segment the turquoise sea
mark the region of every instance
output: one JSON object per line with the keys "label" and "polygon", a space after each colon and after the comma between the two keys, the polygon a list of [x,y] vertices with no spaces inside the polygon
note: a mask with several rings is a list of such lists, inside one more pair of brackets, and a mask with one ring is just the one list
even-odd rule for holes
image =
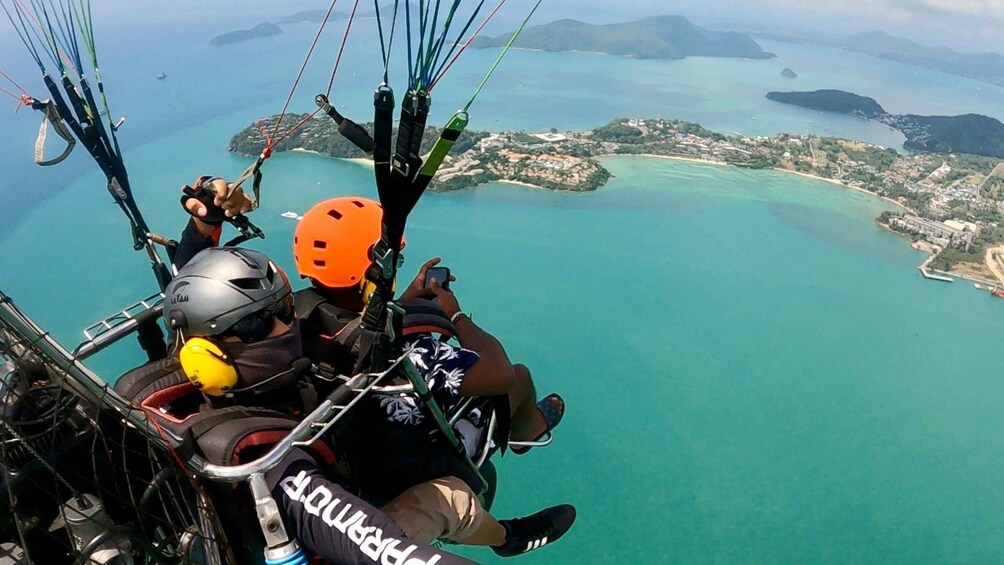
{"label": "turquoise sea", "polygon": [[[565,195],[506,185],[425,197],[409,224],[406,271],[439,254],[460,278],[455,287],[463,307],[504,342],[512,357],[532,367],[540,392],[560,391],[569,406],[553,447],[502,460],[497,516],[521,515],[560,501],[576,503],[580,520],[564,541],[519,559],[523,563],[1004,563],[1004,387],[1002,383],[1004,304],[960,281],[951,285],[923,281],[914,268],[923,258],[901,239],[875,228],[873,218],[890,205],[869,196],[779,172],[749,171],[657,159],[617,157],[605,160],[616,179],[595,194]],[[588,128],[620,115],[679,117],[722,131],[749,135],[805,130],[897,146],[903,138],[881,125],[776,105],[762,97],[770,89],[844,88],[875,97],[891,111],[925,113],[981,112],[1004,119],[1004,89],[844,52],[766,42],[779,57],[769,61],[714,60],[640,61],[586,54],[513,52],[473,111],[472,128]],[[263,114],[276,113],[308,40],[309,26],[288,28],[295,33],[217,49],[206,48],[204,26],[143,30],[142,52],[130,51],[134,36],[109,32],[104,66],[114,110],[130,117],[121,135],[138,200],[155,230],[174,235],[185,222],[177,202],[177,187],[204,172],[235,176],[247,163],[223,150],[229,135]],[[125,223],[82,153],[57,170],[30,167],[35,116],[0,114],[6,142],[0,156],[0,287],[66,344],[76,344],[82,327],[155,290],[144,256],[131,250]],[[292,271],[290,244],[294,223],[278,215],[335,195],[375,193],[367,167],[307,154],[282,154],[268,162],[262,209],[254,214],[269,236],[256,244]],[[349,115],[365,117],[377,77],[372,30],[361,24],[336,86]],[[474,50],[435,96],[437,122],[461,105],[494,54]],[[129,346],[96,358],[92,366],[113,375],[139,360]],[[303,112],[326,74],[318,63],[293,107]],[[3,61],[34,87],[31,71],[12,57]],[[801,74],[794,82],[777,75],[787,65]],[[490,551],[470,550],[472,558],[493,561]]]}

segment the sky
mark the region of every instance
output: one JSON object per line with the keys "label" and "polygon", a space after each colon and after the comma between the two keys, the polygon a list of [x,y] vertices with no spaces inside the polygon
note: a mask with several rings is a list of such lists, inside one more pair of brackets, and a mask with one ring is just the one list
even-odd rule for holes
{"label": "sky", "polygon": [[[648,15],[682,14],[703,26],[721,29],[788,31],[837,35],[877,29],[912,39],[926,45],[944,45],[961,51],[982,52],[989,51],[1004,52],[1004,35],[999,32],[1004,24],[1004,0],[840,0],[836,1],[790,0],[673,0],[544,0],[537,22],[567,17],[598,23],[617,21]],[[210,0],[93,0],[94,7],[103,11],[112,5],[118,15],[116,22],[141,23],[179,21],[190,21],[193,16],[208,22],[228,22],[224,31],[278,18],[299,10],[326,7],[326,0]],[[520,12],[513,5],[530,5],[530,0],[511,0],[509,14]],[[350,0],[340,0],[335,8],[347,11],[351,6]],[[360,4],[369,9],[369,1]]]}

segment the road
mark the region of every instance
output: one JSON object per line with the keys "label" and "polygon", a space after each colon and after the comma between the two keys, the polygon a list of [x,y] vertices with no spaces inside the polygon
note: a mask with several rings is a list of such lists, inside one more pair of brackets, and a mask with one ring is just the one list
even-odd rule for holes
{"label": "road", "polygon": [[985,261],[987,265],[994,274],[1002,286],[1004,286],[1004,246],[998,246],[988,250],[985,257]]}

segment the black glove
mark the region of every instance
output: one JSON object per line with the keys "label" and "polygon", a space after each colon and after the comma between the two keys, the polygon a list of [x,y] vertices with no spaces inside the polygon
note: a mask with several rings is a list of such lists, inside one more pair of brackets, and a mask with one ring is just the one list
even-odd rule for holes
{"label": "black glove", "polygon": [[[186,185],[182,188],[183,194],[180,200],[183,208],[191,215],[197,218],[201,221],[213,226],[221,225],[227,218],[223,208],[215,204],[215,193],[206,187],[211,177],[204,177],[198,182],[196,189]],[[196,213],[189,210],[185,203],[193,197],[206,207],[207,212],[205,216],[200,216]]]}

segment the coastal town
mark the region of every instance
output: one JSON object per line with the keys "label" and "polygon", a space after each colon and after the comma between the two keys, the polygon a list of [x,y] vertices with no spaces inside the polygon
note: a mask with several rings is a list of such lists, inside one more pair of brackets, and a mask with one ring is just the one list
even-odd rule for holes
{"label": "coastal town", "polygon": [[[464,132],[438,172],[431,189],[443,191],[471,188],[489,182],[511,182],[554,190],[574,192],[597,190],[612,177],[599,158],[612,155],[646,155],[688,159],[719,165],[780,170],[829,181],[882,197],[897,205],[899,212],[886,212],[877,219],[880,226],[908,237],[916,248],[931,254],[921,272],[964,277],[995,286],[1004,286],[1004,279],[998,279],[988,251],[1004,242],[1004,164],[994,158],[960,154],[905,153],[863,142],[798,134],[753,137],[721,135],[696,124],[677,120],[624,118],[592,130],[579,132]],[[330,120],[314,118],[274,150],[306,150],[341,158],[364,157],[340,136]],[[274,126],[274,116],[235,135],[229,149],[242,154],[256,155],[266,143],[261,132]],[[428,151],[440,132],[430,127],[422,151]]]}

